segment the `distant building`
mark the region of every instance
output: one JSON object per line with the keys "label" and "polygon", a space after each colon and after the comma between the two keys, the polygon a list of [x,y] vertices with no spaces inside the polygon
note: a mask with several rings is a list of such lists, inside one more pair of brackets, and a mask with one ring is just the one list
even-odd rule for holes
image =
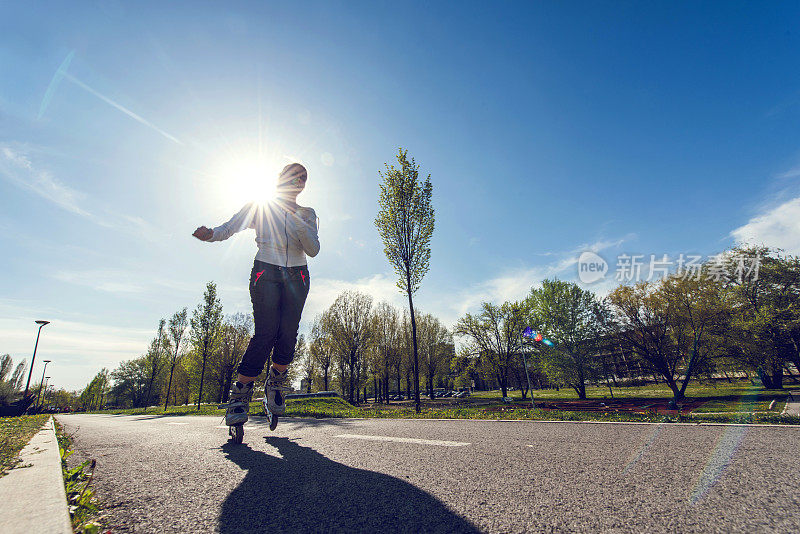
{"label": "distant building", "polygon": [[300,383],[300,392],[305,394],[308,390],[309,382],[307,378],[303,378]]}

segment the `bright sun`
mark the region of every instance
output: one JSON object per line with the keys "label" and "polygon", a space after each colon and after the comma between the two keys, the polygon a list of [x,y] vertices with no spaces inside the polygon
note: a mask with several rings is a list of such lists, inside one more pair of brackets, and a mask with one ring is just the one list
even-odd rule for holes
{"label": "bright sun", "polygon": [[223,197],[229,202],[236,205],[241,205],[249,202],[266,203],[274,197],[279,168],[265,157],[256,156],[235,157],[221,163],[219,171],[221,192]]}

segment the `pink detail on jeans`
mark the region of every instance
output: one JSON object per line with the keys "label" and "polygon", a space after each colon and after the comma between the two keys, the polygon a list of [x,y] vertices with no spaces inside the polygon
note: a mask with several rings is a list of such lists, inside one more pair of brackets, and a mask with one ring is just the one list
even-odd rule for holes
{"label": "pink detail on jeans", "polygon": [[254,286],[257,284],[258,280],[263,273],[264,272],[263,270],[261,271],[256,273],[256,276],[253,285]]}

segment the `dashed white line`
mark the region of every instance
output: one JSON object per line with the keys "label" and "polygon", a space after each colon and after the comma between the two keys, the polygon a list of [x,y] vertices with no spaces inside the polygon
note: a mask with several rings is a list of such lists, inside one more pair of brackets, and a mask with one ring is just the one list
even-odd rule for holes
{"label": "dashed white line", "polygon": [[412,438],[385,436],[364,435],[350,434],[340,434],[335,436],[341,438],[358,439],[370,441],[382,441],[406,443],[437,446],[454,447],[467,446],[472,443],[440,440],[431,440]]}

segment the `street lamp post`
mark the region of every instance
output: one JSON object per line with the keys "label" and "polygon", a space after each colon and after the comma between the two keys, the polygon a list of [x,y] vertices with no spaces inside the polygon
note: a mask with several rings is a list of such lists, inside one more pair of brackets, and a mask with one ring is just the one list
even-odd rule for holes
{"label": "street lamp post", "polygon": [[27,379],[25,391],[23,395],[23,399],[26,399],[29,387],[33,368],[35,361],[35,356],[42,327],[50,323],[49,321],[41,320],[36,320],[35,323],[40,325],[37,334],[36,342],[34,350],[30,369],[28,379]]}
{"label": "street lamp post", "polygon": [[44,377],[45,381],[45,392],[43,400],[43,404],[44,403],[46,399],[47,393],[48,384],[50,377]]}
{"label": "street lamp post", "polygon": [[527,366],[527,362],[525,356],[524,341],[523,343],[523,348],[522,352],[523,360],[523,364],[525,369],[526,377],[528,385],[528,389],[531,399],[531,408],[534,409],[536,408],[532,390]]}
{"label": "street lamp post", "polygon": [[42,380],[40,381],[40,385],[39,390],[37,394],[37,399],[35,404],[34,405],[39,405],[40,409],[41,407],[39,404],[39,400],[44,382],[45,375],[47,364],[51,362],[51,360],[43,360],[44,364],[45,364],[44,367],[42,375]]}

